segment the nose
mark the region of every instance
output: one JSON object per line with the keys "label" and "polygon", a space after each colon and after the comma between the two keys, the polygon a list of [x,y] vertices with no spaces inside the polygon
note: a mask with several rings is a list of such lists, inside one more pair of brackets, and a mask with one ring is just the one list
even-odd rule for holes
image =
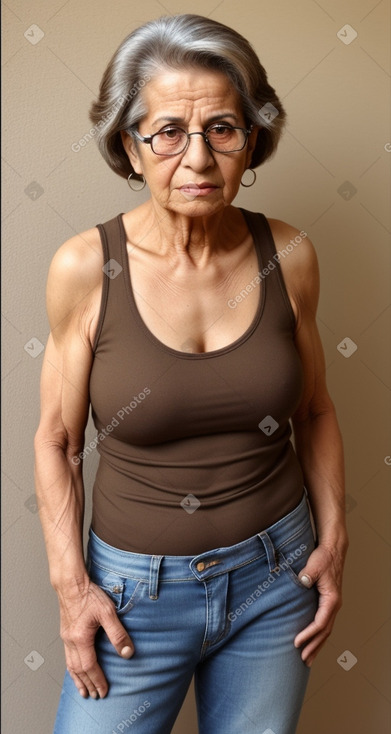
{"label": "nose", "polygon": [[194,170],[201,171],[213,164],[214,164],[214,158],[210,149],[205,140],[204,133],[198,132],[189,133],[189,143],[182,160],[183,165],[190,167]]}

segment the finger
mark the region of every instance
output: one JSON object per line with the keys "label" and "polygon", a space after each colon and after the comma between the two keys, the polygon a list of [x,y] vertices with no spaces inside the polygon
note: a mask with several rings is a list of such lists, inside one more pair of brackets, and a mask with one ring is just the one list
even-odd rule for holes
{"label": "finger", "polygon": [[313,586],[314,582],[313,578],[306,571],[305,573],[305,568],[299,577],[299,578],[301,582],[305,587],[310,588]]}
{"label": "finger", "polygon": [[85,672],[80,672],[76,673],[75,671],[68,668],[68,670],[77,688],[80,695],[84,698],[90,696],[95,699],[104,698],[107,692],[108,688],[106,681],[104,684],[100,683],[94,670],[89,673]]}
{"label": "finger", "polygon": [[298,574],[300,580],[302,584],[308,588],[311,588],[318,580],[320,576],[320,571],[319,573],[318,567],[314,567],[313,564],[307,564]]}
{"label": "finger", "polygon": [[298,574],[300,580],[307,588],[311,588],[316,583],[321,586],[327,581],[329,582],[332,580],[329,576],[329,567],[328,563],[325,563],[325,559],[317,555],[317,549],[309,557],[305,566]]}
{"label": "finger", "polygon": [[80,645],[66,648],[66,657],[68,670],[81,696],[85,698],[89,696],[93,698],[103,698],[107,694],[108,686],[104,674],[97,661],[94,645]]}
{"label": "finger", "polygon": [[69,645],[69,643],[65,643],[65,654],[66,664],[68,672],[72,679],[79,693],[83,698],[87,698],[89,694],[88,689],[79,675],[76,671],[80,669],[80,662],[78,654],[76,649]]}
{"label": "finger", "polygon": [[311,638],[323,630],[327,629],[328,633],[331,631],[336,614],[338,610],[338,604],[335,598],[321,596],[319,600],[319,605],[313,621],[295,637],[294,643],[296,647],[299,647],[305,643]]}
{"label": "finger", "polygon": [[295,647],[300,647],[305,644],[314,637],[321,632],[323,628],[315,620],[303,630],[295,637],[294,642]]}
{"label": "finger", "polygon": [[307,645],[303,649],[301,655],[303,662],[310,667],[323,646],[327,640],[328,634],[321,634],[315,638]]}
{"label": "finger", "polygon": [[87,698],[89,694],[87,688],[77,674],[76,674],[68,668],[68,671],[79,693],[83,698]]}
{"label": "finger", "polygon": [[[92,699],[97,699],[100,697],[97,689],[87,673],[79,673],[78,675],[74,675],[77,681],[76,684],[78,688],[79,693],[84,698],[88,698],[89,695]],[[86,692],[84,696],[84,691]]]}
{"label": "finger", "polygon": [[319,578],[321,574],[321,570],[319,566],[319,563],[314,561],[310,556],[305,567],[301,569],[301,570],[298,574],[301,583],[308,588],[310,588],[316,583]]}
{"label": "finger", "polygon": [[66,653],[67,669],[80,695],[84,698],[88,698],[88,696],[97,697],[97,692],[95,686],[92,686],[87,674],[82,671],[79,657],[76,650]]}
{"label": "finger", "polygon": [[102,669],[97,661],[94,644],[90,646],[79,647],[78,651],[80,663],[80,667],[77,673],[84,684],[87,687],[89,695],[95,698],[104,698],[108,691],[108,685]]}
{"label": "finger", "polygon": [[128,659],[132,657],[134,653],[134,645],[129,635],[126,630],[120,622],[115,612],[110,610],[108,618],[105,624],[101,623],[111,643],[121,657]]}

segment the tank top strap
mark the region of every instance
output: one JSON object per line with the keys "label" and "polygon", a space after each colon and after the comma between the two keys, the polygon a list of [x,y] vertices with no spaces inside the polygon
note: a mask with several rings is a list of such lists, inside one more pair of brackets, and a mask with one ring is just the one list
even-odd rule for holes
{"label": "tank top strap", "polygon": [[262,261],[265,267],[269,259],[274,258],[275,261],[276,249],[273,237],[266,216],[262,213],[258,213],[247,210],[241,208],[241,209],[254,240],[255,245],[258,251],[260,251]]}
{"label": "tank top strap", "polygon": [[[96,225],[99,231],[103,250],[103,273],[101,306],[97,329],[93,345],[94,353],[97,348],[102,331],[104,322],[109,321],[112,325],[119,322],[129,306],[137,313],[131,287],[129,300],[128,268],[126,244],[122,219],[122,213],[102,224]],[[276,249],[274,239],[266,216],[262,213],[254,212],[240,208],[252,235],[262,269],[259,274],[264,283],[267,278],[267,296],[266,301],[275,309],[284,312],[289,319],[291,327],[295,329],[295,319],[281,270],[280,263],[280,256]]]}
{"label": "tank top strap", "polygon": [[[115,263],[122,265],[122,249],[121,234],[122,232],[120,218],[123,214],[118,214],[118,215],[105,223],[96,225],[99,231],[101,236],[103,252],[105,260],[104,265],[106,265],[111,259],[116,261],[110,264],[114,267],[107,270],[115,269]],[[114,277],[112,273],[110,277]]]}
{"label": "tank top strap", "polygon": [[[123,249],[121,220],[122,214],[118,215],[105,223],[95,225],[98,229],[100,236],[103,254],[103,265],[102,269],[103,273],[101,304],[98,323],[93,345],[93,351],[95,351],[101,334],[106,312],[112,308],[124,294],[119,295],[119,291],[123,286],[123,278],[116,278],[124,268],[124,254]],[[114,299],[109,297],[109,293],[113,293],[114,290],[118,296]]]}
{"label": "tank top strap", "polygon": [[254,243],[263,266],[260,274],[263,280],[267,279],[268,301],[271,298],[275,307],[279,304],[287,314],[291,322],[291,326],[295,331],[296,325],[296,321],[283,276],[280,264],[281,254],[277,250],[271,229],[268,220],[264,214],[241,209],[254,240]]}

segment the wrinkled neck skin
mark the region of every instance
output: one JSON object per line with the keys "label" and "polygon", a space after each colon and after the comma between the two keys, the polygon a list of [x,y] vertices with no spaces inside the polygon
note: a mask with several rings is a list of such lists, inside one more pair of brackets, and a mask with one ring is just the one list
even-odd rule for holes
{"label": "wrinkled neck skin", "polygon": [[199,216],[190,216],[163,208],[151,198],[139,208],[143,210],[140,214],[144,230],[148,233],[146,238],[150,243],[154,251],[169,261],[176,263],[180,261],[201,269],[223,251],[230,251],[237,243],[239,237],[243,238],[245,227],[243,216],[238,209],[230,205],[222,206],[220,210],[209,215]]}

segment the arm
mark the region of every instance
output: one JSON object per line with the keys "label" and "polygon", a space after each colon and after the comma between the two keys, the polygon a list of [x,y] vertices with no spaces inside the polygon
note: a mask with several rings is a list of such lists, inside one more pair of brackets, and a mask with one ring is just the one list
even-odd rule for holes
{"label": "arm", "polygon": [[[343,566],[348,544],[345,517],[344,469],[342,441],[334,407],[326,386],[324,355],[316,323],[316,315],[319,293],[319,275],[316,255],[312,244],[307,237],[280,263],[297,321],[295,341],[302,363],[304,375],[304,390],[301,402],[292,419],[297,454],[301,465],[318,536],[318,545],[299,576],[308,576],[308,586],[316,584],[320,595],[318,611],[313,622],[296,637],[295,645],[302,648],[302,659],[310,666],[331,632],[336,615],[342,603],[341,591]],[[281,247],[299,232],[285,224],[284,236],[281,231],[283,223],[278,222]]]}
{"label": "arm", "polygon": [[118,653],[128,658],[133,652],[132,642],[116,616],[114,606],[108,596],[89,580],[84,562],[83,539],[84,492],[81,463],[77,458],[84,446],[84,432],[88,417],[89,403],[88,381],[92,362],[91,333],[95,323],[101,288],[102,264],[98,249],[88,242],[89,231],[86,239],[76,237],[64,244],[57,252],[50,267],[47,291],[47,307],[51,330],[45,353],[41,379],[41,419],[35,438],[36,466],[36,491],[48,557],[51,582],[58,595],[60,607],[61,635],[64,642],[67,667],[81,695],[104,696],[107,691],[107,683],[96,658],[94,640],[97,629],[103,626]]}

